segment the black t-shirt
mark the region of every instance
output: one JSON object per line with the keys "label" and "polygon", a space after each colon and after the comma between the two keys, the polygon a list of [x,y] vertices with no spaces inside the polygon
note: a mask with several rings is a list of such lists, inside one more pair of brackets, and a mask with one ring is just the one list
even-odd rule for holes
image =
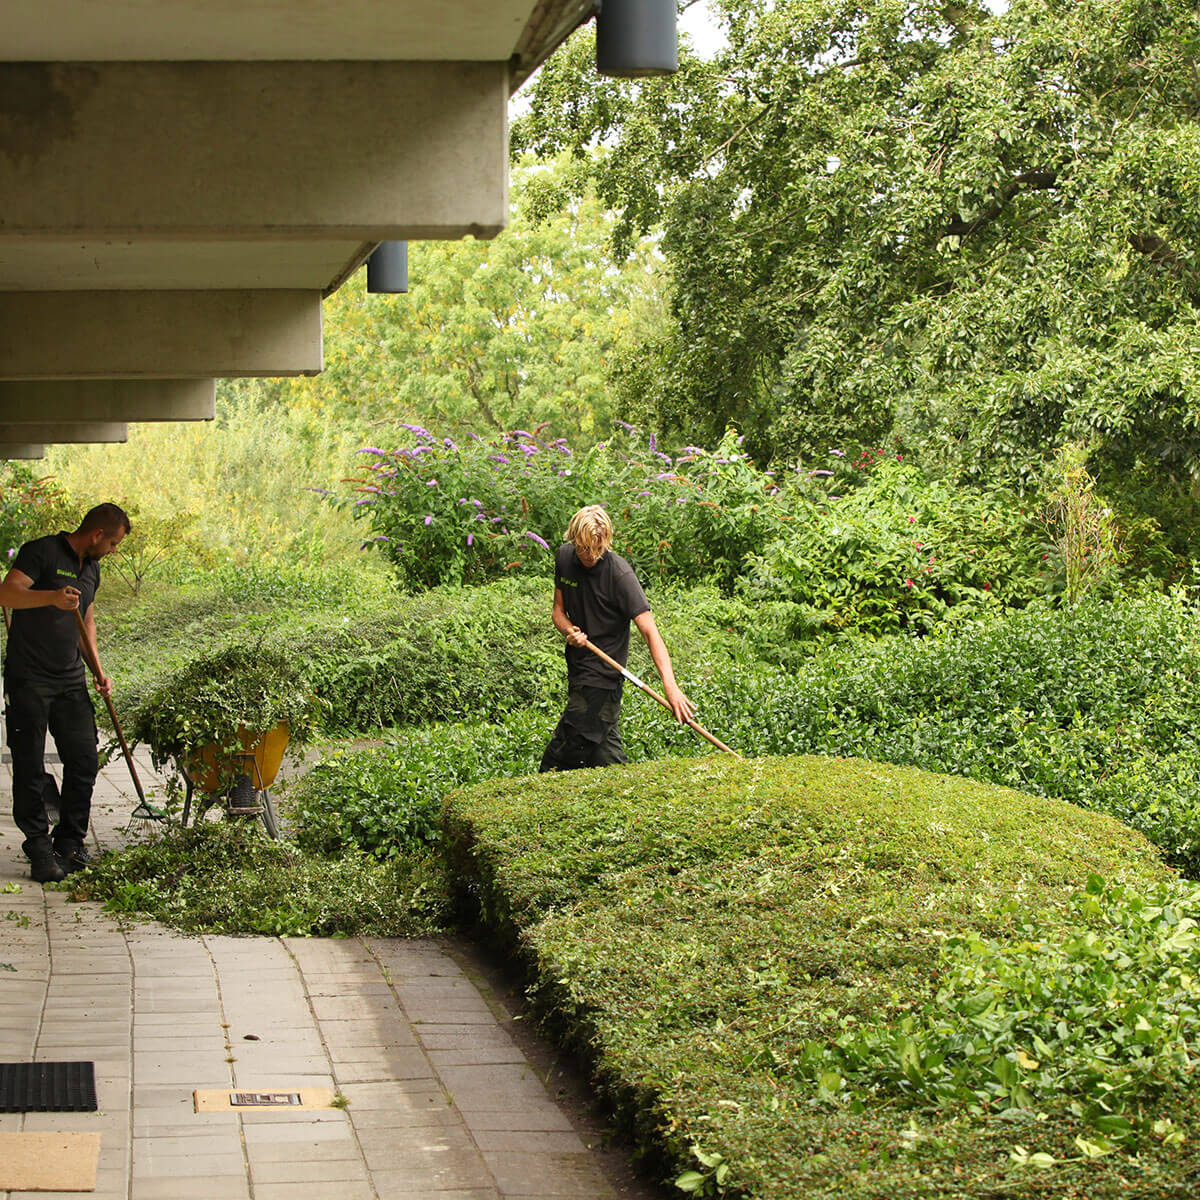
{"label": "black t-shirt", "polygon": [[[630,621],[650,608],[632,566],[622,557],[608,550],[592,568],[585,568],[579,561],[572,543],[566,543],[556,553],[555,587],[562,592],[565,610],[571,621],[582,629],[594,644],[624,665],[628,656]],[[621,687],[622,677],[589,650],[568,645],[565,649],[569,686]]]}
{"label": "black t-shirt", "polygon": [[[4,678],[11,683],[55,686],[86,681],[85,669],[79,646],[79,633],[74,612],[48,606],[13,611],[4,664]],[[24,543],[10,566],[30,577],[33,590],[58,590],[66,586],[75,586],[80,592],[79,614],[85,616],[93,601],[101,579],[97,559],[85,559],[82,566],[64,531]]]}

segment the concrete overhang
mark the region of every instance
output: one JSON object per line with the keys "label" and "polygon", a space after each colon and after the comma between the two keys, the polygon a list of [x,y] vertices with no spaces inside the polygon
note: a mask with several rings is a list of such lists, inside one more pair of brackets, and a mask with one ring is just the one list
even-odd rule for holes
{"label": "concrete overhang", "polygon": [[215,380],[133,380],[116,380],[27,382],[0,382],[0,424],[9,425],[62,421],[142,422],[212,420],[215,416]]}
{"label": "concrete overhang", "polygon": [[0,292],[0,380],[153,379],[312,375],[322,370],[321,299],[319,292],[275,290],[247,291],[140,291]]}
{"label": "concrete overhang", "polygon": [[83,422],[0,423],[0,445],[22,441],[28,445],[39,443],[122,443],[127,440],[127,424],[89,421]]}
{"label": "concrete overhang", "polygon": [[[493,236],[507,221],[507,100],[512,91],[595,9],[591,0],[233,0],[0,0],[4,45],[0,76],[0,380],[169,379],[314,373],[322,367],[318,298],[337,289],[381,241]],[[118,414],[108,398],[92,412]]]}
{"label": "concrete overhang", "polygon": [[5,444],[0,443],[0,460],[35,460],[45,458],[45,445],[35,444],[15,443]]}

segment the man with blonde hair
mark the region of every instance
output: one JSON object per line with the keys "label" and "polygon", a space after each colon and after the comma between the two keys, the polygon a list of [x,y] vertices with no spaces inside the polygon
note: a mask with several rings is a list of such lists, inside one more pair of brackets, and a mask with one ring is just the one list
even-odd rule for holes
{"label": "man with blonde hair", "polygon": [[606,511],[596,504],[581,508],[572,518],[566,532],[566,543],[556,552],[553,624],[565,636],[569,700],[543,757],[540,771],[579,769],[627,762],[619,730],[623,677],[585,647],[588,639],[624,666],[628,657],[630,621],[634,623],[647,645],[676,720],[694,717],[693,705],[676,683],[670,657],[635,572],[624,558],[612,552],[613,525]]}

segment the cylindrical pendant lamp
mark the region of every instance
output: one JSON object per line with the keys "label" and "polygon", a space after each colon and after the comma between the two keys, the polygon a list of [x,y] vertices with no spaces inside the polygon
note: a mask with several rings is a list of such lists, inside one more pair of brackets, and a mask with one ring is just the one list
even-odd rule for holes
{"label": "cylindrical pendant lamp", "polygon": [[408,293],[408,250],[406,241],[387,241],[379,244],[367,260],[367,291],[371,294]]}
{"label": "cylindrical pendant lamp", "polygon": [[675,0],[602,0],[597,17],[596,63],[598,71],[603,75],[621,77],[637,77],[669,74],[678,70],[678,47]]}

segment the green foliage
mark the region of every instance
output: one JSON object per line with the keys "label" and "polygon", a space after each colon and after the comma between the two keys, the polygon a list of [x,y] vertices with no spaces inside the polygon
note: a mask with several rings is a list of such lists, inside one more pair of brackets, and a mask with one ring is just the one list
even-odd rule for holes
{"label": "green foliage", "polygon": [[933,0],[717,0],[714,9],[728,43],[708,63],[685,53],[672,79],[622,81],[598,78],[591,66],[591,28],[580,30],[534,79],[527,113],[514,124],[513,152],[572,153],[629,235],[661,225],[672,281],[670,317],[645,351],[622,368],[632,412],[707,440],[736,423],[757,455],[821,454],[830,444],[877,443],[890,428],[955,469],[985,479],[1035,480],[1053,448],[1077,437],[1097,439],[1104,487],[1117,494],[1127,472],[1142,471],[1158,494],[1197,479],[1196,270],[1188,250],[1200,240],[1194,5],[1183,0],[1012,0],[999,15],[980,3]]}
{"label": "green foliage", "polygon": [[1087,447],[1080,443],[1073,443],[1059,449],[1055,454],[1056,484],[1047,497],[1043,519],[1056,547],[1065,574],[1065,594],[1069,603],[1075,603],[1085,592],[1112,582],[1123,554],[1113,511],[1095,494],[1095,482],[1086,469]]}
{"label": "green foliage", "polygon": [[434,846],[439,843],[443,795],[462,785],[488,779],[533,774],[537,769],[552,720],[544,712],[519,712],[502,724],[468,723],[420,728],[373,750],[334,753],[309,771],[288,795],[300,845],[324,856],[364,850],[384,860]]}
{"label": "green foliage", "polygon": [[[788,758],[740,762],[708,758],[476,785],[448,798],[445,842],[461,897],[482,919],[489,934],[520,950],[531,972],[533,996],[553,1032],[592,1058],[599,1087],[671,1175],[706,1194],[753,1196],[755,1200],[927,1198],[1185,1196],[1198,1163],[1195,1147],[1174,1137],[1200,1110],[1194,1091],[1175,1076],[1169,1045],[1173,1016],[1194,1009],[1194,994],[1172,997],[1145,1046],[1164,1073],[1164,1086],[1113,1097],[1111,1108],[1146,1119],[1136,1157],[1108,1155],[1086,1160],[1074,1138],[1100,1143],[1086,1112],[1103,1094],[1087,1055],[1104,1056],[1125,1013],[1077,1025],[1069,1034],[1071,1062],[1055,1063],[1062,1090],[1040,1101],[1039,1116],[1000,1105],[915,1108],[899,1083],[873,1082],[878,1097],[855,1112],[812,1085],[811,1046],[835,1047],[842,1034],[887,1037],[921,1015],[940,985],[957,997],[985,976],[1001,1004],[1019,1006],[1018,978],[1033,996],[1054,993],[1067,937],[1092,931],[1111,960],[1081,971],[1075,1000],[1100,997],[1103,972],[1130,971],[1115,995],[1130,1000],[1143,970],[1149,997],[1197,955],[1185,925],[1172,945],[1150,906],[1165,874],[1146,842],[1111,819],[1068,805],[961,780],[857,761]],[[1129,890],[1093,897],[1103,912],[1072,910],[1071,899],[1088,868]],[[991,948],[976,962],[980,977],[951,977],[944,948],[948,940]],[[1056,1160],[1052,1177],[1030,1170],[1013,1159],[1018,1147]],[[971,1067],[963,1081],[989,1087],[987,1075]]]}
{"label": "green foliage", "polygon": [[953,612],[957,618],[1002,606],[1020,606],[1048,588],[1035,518],[1012,493],[959,488],[944,480],[928,480],[901,456],[870,448],[838,476],[848,485],[843,495],[796,491],[772,541],[750,557],[743,587],[748,595],[773,597],[803,606],[815,626],[876,636],[904,629],[927,633]]}
{"label": "green foliage", "polygon": [[[1005,936],[958,935],[947,940],[936,997],[889,1028],[853,1024],[830,1045],[809,1044],[798,1073],[820,1091],[820,1100],[861,1112],[866,1104],[950,1110],[963,1106],[970,1112],[1002,1111],[1036,1118],[1072,1096],[1071,1111],[1087,1128],[1075,1141],[1085,1158],[1138,1146],[1159,1137],[1181,1142],[1185,1135],[1155,1101],[1189,1081],[1195,1065],[1190,1046],[1200,1028],[1200,994],[1194,984],[1200,959],[1196,914],[1200,912],[1200,889],[1164,883],[1141,896],[1092,874],[1085,894],[1075,897],[1072,922],[1047,939],[1043,922],[1009,903]],[[1016,1161],[1028,1159],[1028,1150],[1014,1147]]]}
{"label": "green foliage", "polygon": [[549,443],[529,431],[517,430],[489,443],[476,438],[460,446],[412,425],[416,446],[390,451],[366,447],[371,459],[356,490],[366,495],[353,503],[356,515],[368,517],[377,532],[373,541],[397,568],[404,586],[416,588],[445,583],[479,583],[507,573],[552,573],[552,550],[560,544],[571,515],[586,504],[605,504],[615,522],[614,550],[630,559],[644,581],[709,582],[731,589],[749,552],[763,544],[779,518],[769,504],[780,488],[771,474],[757,470],[741,450],[737,434],[728,432],[712,452],[691,445],[675,458],[659,449],[654,435],[644,438],[625,424],[606,443],[574,453],[563,438]]}
{"label": "green foliage", "polygon": [[235,643],[196,657],[174,675],[166,675],[148,695],[132,722],[132,737],[148,745],[157,766],[173,758],[188,760],[208,745],[235,752],[243,749],[243,730],[252,742],[281,722],[287,723],[293,743],[305,742],[316,720],[316,706],[296,658],[260,640],[254,643]]}
{"label": "green foliage", "polygon": [[345,562],[358,546],[350,519],[325,503],[320,491],[329,489],[346,473],[360,440],[357,432],[310,411],[272,403],[225,380],[219,388],[215,422],[141,423],[131,425],[128,442],[116,445],[58,445],[48,448],[47,459],[68,495],[79,498],[78,513],[100,499],[113,498],[139,514],[139,522],[171,523],[181,514],[196,513],[194,533],[185,550],[162,562],[156,576],[168,584],[230,564],[235,568],[262,571],[291,569],[297,559]]}
{"label": "green foliage", "polygon": [[24,542],[66,528],[74,530],[82,513],[73,513],[64,492],[52,476],[36,476],[24,462],[9,461],[0,464],[0,554],[4,561],[4,571],[8,569],[8,562]]}
{"label": "green foliage", "polygon": [[195,513],[185,512],[175,513],[165,517],[144,515],[135,509],[130,515],[131,530],[123,539],[110,564],[112,569],[123,581],[135,597],[139,595],[148,574],[161,569],[164,561],[173,557],[196,554],[189,535],[198,518]]}
{"label": "green foliage", "polygon": [[1195,783],[1200,767],[1196,678],[1200,672],[1200,648],[1195,610],[1180,598],[1149,595],[1107,603],[1092,598],[1064,611],[1039,603],[1025,610],[945,627],[925,639],[892,638],[876,644],[852,639],[826,647],[797,671],[744,672],[698,693],[701,704],[719,713],[732,745],[751,753],[826,753],[902,763],[1001,783],[1109,812],[1142,831],[1188,874],[1200,878],[1200,812]]}
{"label": "green foliage", "polygon": [[367,856],[348,852],[333,861],[303,854],[290,844],[266,839],[256,823],[208,822],[186,829],[173,829],[105,856],[71,880],[72,899],[103,901],[110,912],[145,915],[186,931],[285,936],[424,936],[442,929],[446,913],[446,890],[439,865],[427,856],[403,856],[385,864]]}

